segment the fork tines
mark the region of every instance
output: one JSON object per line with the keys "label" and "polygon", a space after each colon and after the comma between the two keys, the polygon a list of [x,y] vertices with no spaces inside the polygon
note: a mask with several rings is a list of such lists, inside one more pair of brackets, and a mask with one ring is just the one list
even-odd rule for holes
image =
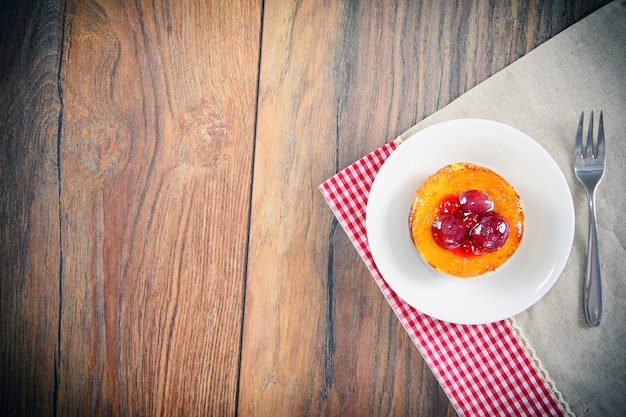
{"label": "fork tines", "polygon": [[584,111],[581,114],[575,142],[575,157],[585,160],[603,160],[605,155],[604,133],[603,118],[603,114],[601,110],[598,123],[598,132],[597,143],[594,150],[593,136],[594,116],[594,112],[591,111],[585,148],[585,152],[582,154],[582,137],[584,117]]}

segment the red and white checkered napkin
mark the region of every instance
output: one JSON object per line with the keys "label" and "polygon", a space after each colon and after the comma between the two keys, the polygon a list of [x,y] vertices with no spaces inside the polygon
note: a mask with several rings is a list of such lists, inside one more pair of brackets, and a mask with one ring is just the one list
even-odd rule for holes
{"label": "red and white checkered napkin", "polygon": [[369,269],[375,280],[436,377],[460,416],[562,416],[566,414],[510,325],[506,320],[484,325],[457,325],[438,320],[417,311],[398,297],[388,285],[375,265],[368,245],[365,223],[366,207],[370,189],[376,174],[387,158],[399,146],[391,142],[374,151],[321,184],[319,188],[327,202]]}

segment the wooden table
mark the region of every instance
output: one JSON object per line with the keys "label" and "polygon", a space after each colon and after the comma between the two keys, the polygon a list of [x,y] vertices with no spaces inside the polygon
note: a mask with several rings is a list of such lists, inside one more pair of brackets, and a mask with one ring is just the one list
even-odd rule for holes
{"label": "wooden table", "polygon": [[372,150],[390,140],[609,0],[501,1],[310,1],[278,0],[150,2],[44,1],[0,2],[0,416],[150,415],[281,416],[318,415],[400,415],[453,416],[453,408],[318,192],[318,184]]}

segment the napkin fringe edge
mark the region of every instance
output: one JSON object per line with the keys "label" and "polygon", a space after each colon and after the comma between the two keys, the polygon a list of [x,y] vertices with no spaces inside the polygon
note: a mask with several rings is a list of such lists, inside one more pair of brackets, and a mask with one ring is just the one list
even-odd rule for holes
{"label": "napkin fringe edge", "polygon": [[508,320],[512,330],[524,347],[531,360],[546,383],[548,387],[555,397],[565,414],[569,417],[576,417],[572,411],[568,403],[556,386],[555,382],[554,382],[538,357],[535,351],[532,347],[528,339],[524,335],[522,330],[515,319],[511,316]]}

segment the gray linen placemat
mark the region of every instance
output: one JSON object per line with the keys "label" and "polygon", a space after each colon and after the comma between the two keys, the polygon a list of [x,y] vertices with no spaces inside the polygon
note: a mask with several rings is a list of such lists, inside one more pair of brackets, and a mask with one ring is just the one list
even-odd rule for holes
{"label": "gray linen placemat", "polygon": [[[581,416],[611,416],[626,415],[626,206],[626,5],[626,0],[616,0],[556,36],[401,135],[400,140],[425,127],[442,121],[459,118],[479,118],[495,120],[517,128],[534,138],[551,154],[565,175],[574,200],[576,223],[574,243],[565,269],[557,282],[544,298],[514,319],[534,352],[575,414]],[[604,296],[604,315],[602,325],[591,329],[584,319],[582,305],[583,280],[587,226],[586,195],[573,174],[573,146],[577,125],[582,111],[586,112],[585,131],[589,110],[604,110],[607,157],[605,175],[597,192],[597,207]]]}

